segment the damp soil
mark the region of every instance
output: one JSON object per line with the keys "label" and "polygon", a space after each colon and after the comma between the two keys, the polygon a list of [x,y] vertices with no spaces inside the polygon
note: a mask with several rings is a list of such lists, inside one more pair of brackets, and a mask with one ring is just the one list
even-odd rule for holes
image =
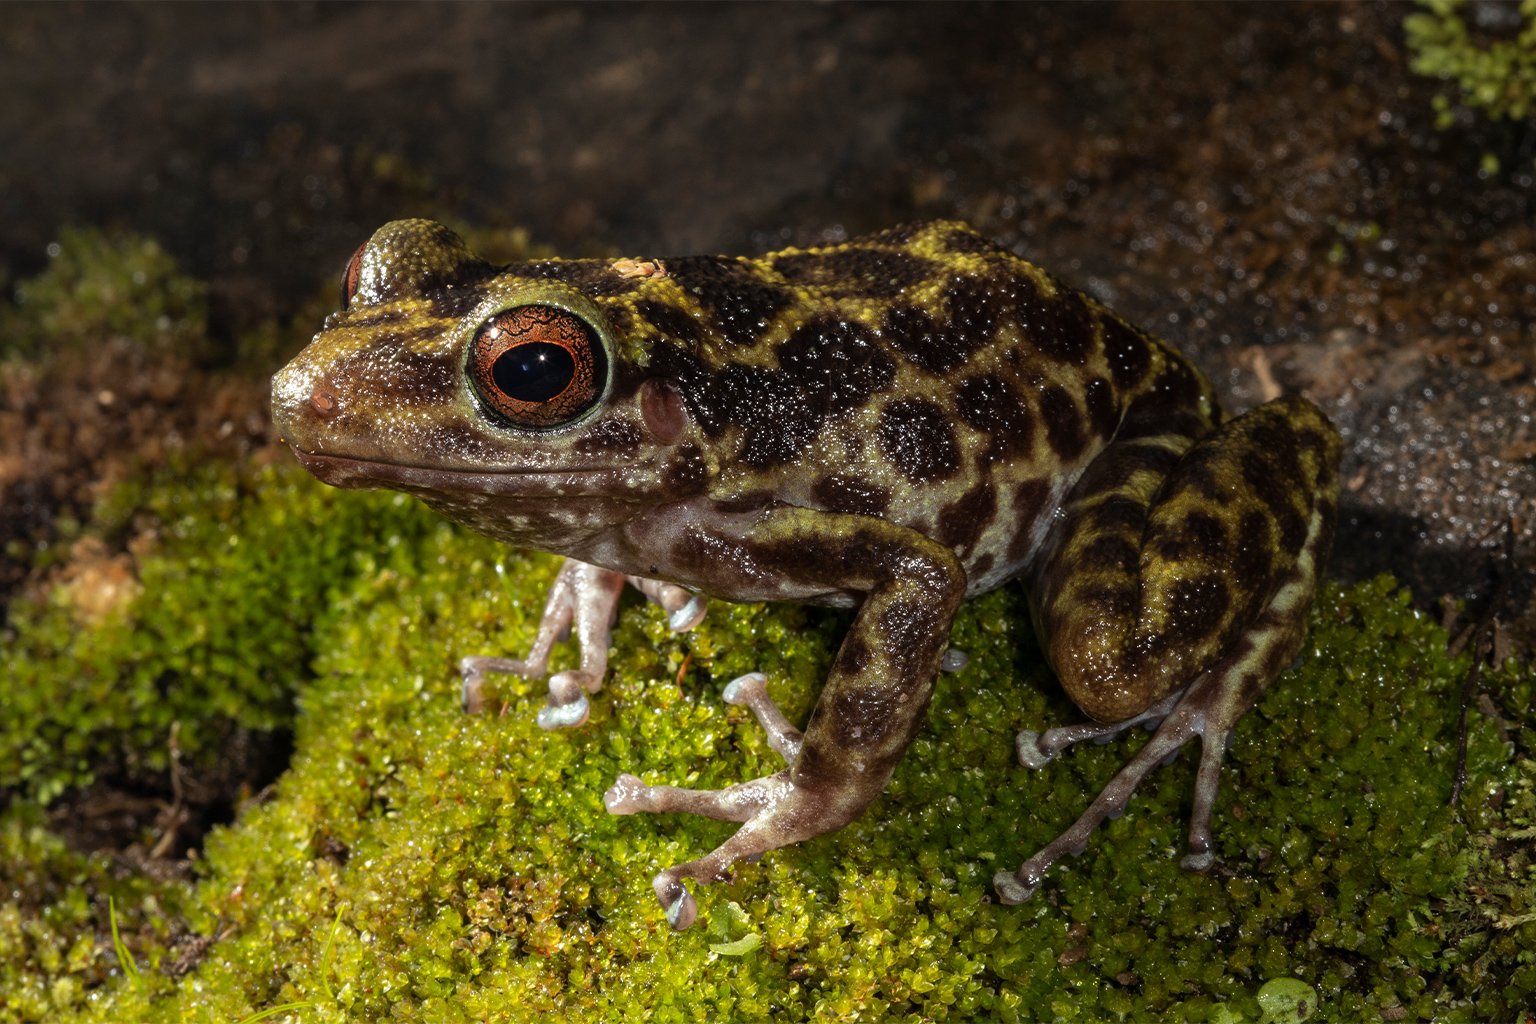
{"label": "damp soil", "polygon": [[[0,27],[0,134],[8,141],[0,172],[0,282],[41,271],[49,244],[66,224],[129,230],[158,238],[187,273],[209,283],[212,347],[198,353],[145,352],[108,337],[96,353],[6,366],[0,384],[0,600],[59,569],[45,553],[111,483],[188,449],[208,458],[274,458],[263,379],[318,326],[309,320],[349,253],[383,220],[420,214],[488,228],[525,227],[536,242],[566,254],[750,251],[839,239],[920,217],[961,217],[1183,347],[1204,366],[1233,410],[1297,389],[1322,404],[1345,436],[1344,502],[1333,572],[1351,581],[1389,570],[1410,585],[1422,607],[1508,596],[1497,612],[1527,652],[1536,632],[1530,597],[1536,493],[1536,226],[1530,125],[1491,126],[1469,115],[1436,129],[1432,83],[1410,72],[1398,5],[474,5],[10,6]],[[187,795],[163,778],[74,794],[61,819],[83,848],[140,849],[172,862],[272,770],[267,757]],[[267,363],[237,357],[238,339],[274,320],[282,326]],[[1498,173],[1482,169],[1488,152],[1506,157]]]}

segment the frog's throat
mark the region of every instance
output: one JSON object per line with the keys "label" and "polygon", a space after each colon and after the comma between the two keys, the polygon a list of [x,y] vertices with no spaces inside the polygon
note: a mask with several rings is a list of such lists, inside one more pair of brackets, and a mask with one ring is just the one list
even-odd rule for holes
{"label": "frog's throat", "polygon": [[294,451],[301,464],[321,481],[342,488],[386,487],[415,493],[478,494],[526,498],[619,497],[656,492],[662,485],[662,473],[654,467],[632,464],[616,467],[552,468],[494,471],[466,471],[405,465],[305,452],[295,447]]}

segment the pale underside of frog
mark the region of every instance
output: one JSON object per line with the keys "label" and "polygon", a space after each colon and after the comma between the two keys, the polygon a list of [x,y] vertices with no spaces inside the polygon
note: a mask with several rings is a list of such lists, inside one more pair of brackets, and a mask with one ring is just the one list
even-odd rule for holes
{"label": "pale underside of frog", "polygon": [[1017,578],[1024,583],[1045,657],[1092,723],[1018,734],[1019,761],[1037,769],[1069,745],[1147,723],[1157,730],[1071,828],[994,883],[1003,902],[1022,902],[1061,855],[1077,851],[1155,767],[1193,737],[1202,741],[1185,865],[1198,870],[1212,863],[1211,811],[1229,731],[1300,649],[1319,569],[1330,548],[1337,496],[1338,435],[1303,398],[1283,398],[1224,420],[1205,380],[1176,350],[958,223],[918,224],[823,248],[741,257],[542,261],[496,268],[432,221],[393,221],[354,254],[343,283],[343,307],[273,382],[277,425],[309,470],[336,486],[389,487],[413,493],[454,520],[509,543],[566,555],[527,658],[465,657],[465,706],[479,708],[490,672],[544,678],[552,647],[569,631],[580,645],[580,667],[553,675],[539,723],[550,729],[582,725],[606,675],[609,633],[626,579],[663,609],[673,630],[690,630],[705,614],[705,595],[736,601],[785,600],[856,609],[805,731],[785,720],[756,673],[729,683],[723,699],[752,709],[786,768],[722,790],[686,790],[621,775],[604,797],[610,812],[688,812],[742,824],[717,850],[657,873],[654,889],[674,929],[687,928],[698,912],[684,879],[723,880],[734,862],[835,830],[863,813],[881,792],[923,721],[940,667],[959,668],[948,634],[960,601]]}

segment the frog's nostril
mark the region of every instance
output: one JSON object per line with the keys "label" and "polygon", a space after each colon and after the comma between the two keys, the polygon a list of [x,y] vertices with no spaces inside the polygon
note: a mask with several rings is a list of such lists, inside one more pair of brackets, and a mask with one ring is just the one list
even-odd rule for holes
{"label": "frog's nostril", "polygon": [[336,415],[340,409],[339,397],[334,390],[325,385],[317,385],[309,397],[309,403],[313,411],[322,418],[328,419]]}

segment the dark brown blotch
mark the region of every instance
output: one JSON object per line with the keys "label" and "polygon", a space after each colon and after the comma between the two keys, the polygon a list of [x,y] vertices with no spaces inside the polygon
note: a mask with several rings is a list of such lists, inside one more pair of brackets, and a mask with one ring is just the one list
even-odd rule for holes
{"label": "dark brown blotch", "polygon": [[880,331],[882,337],[912,364],[932,374],[944,375],[961,366],[969,357],[970,347],[958,342],[946,325],[942,325],[926,311],[908,303],[894,303],[886,311]]}
{"label": "dark brown blotch", "polygon": [[680,346],[657,342],[649,351],[650,370],[656,375],[670,381],[680,394],[688,413],[703,429],[707,436],[718,439],[732,423],[729,396],[725,394],[717,377],[692,350]]}
{"label": "dark brown blotch", "polygon": [[951,426],[943,409],[927,399],[915,398],[891,403],[883,410],[877,430],[877,440],[881,453],[910,480],[923,482],[946,478],[957,472],[960,467],[960,451]]}
{"label": "dark brown blotch", "polygon": [[1074,462],[1082,453],[1086,444],[1084,418],[1076,403],[1066,389],[1058,385],[1049,385],[1041,390],[1039,400],[1041,417],[1045,425],[1047,438],[1055,455],[1062,462]]}
{"label": "dark brown blotch", "polygon": [[982,482],[940,510],[936,525],[935,539],[950,547],[963,557],[973,549],[981,536],[994,519],[997,509],[997,497],[995,489],[991,484]]}
{"label": "dark brown blotch", "polygon": [[1178,493],[1193,492],[1205,504],[1215,506],[1225,505],[1231,496],[1222,481],[1222,451],[1212,444],[1198,444],[1184,454],[1171,481],[1172,489]]}
{"label": "dark brown blotch", "polygon": [[1181,360],[1176,359],[1166,362],[1154,385],[1154,390],[1163,402],[1172,406],[1181,408],[1195,406],[1204,392],[1200,378],[1192,367]]}
{"label": "dark brown blotch", "polygon": [[1010,519],[1013,525],[1013,534],[1009,541],[1005,556],[1010,563],[1019,564],[1032,554],[1033,526],[1041,516],[1049,514],[1050,510],[1046,506],[1052,492],[1048,481],[1040,479],[1024,481],[1015,488]]}
{"label": "dark brown blotch", "polygon": [[1059,361],[1080,365],[1086,360],[1094,341],[1094,318],[1083,297],[1074,290],[1058,284],[1054,295],[1047,297],[1027,277],[1015,276],[1011,292],[1011,305],[1026,336],[1042,354]]}
{"label": "dark brown blotch", "polygon": [[691,346],[699,344],[703,339],[703,334],[698,324],[687,311],[672,305],[651,300],[641,300],[635,303],[635,311],[656,330],[668,338],[684,342]]}
{"label": "dark brown blotch", "polygon": [[822,415],[809,405],[781,372],[740,364],[728,366],[719,376],[717,394],[727,422],[741,426],[744,439],[736,457],[747,465],[761,469],[796,460],[815,437],[822,423]]}
{"label": "dark brown blotch", "polygon": [[532,262],[517,267],[518,275],[537,279],[562,281],[592,297],[610,297],[629,294],[635,290],[635,280],[614,272],[610,261],[588,259],[584,260],[555,260]]}
{"label": "dark brown blotch", "polygon": [[1226,583],[1216,574],[1205,574],[1196,578],[1176,581],[1171,588],[1169,598],[1170,625],[1164,637],[1166,642],[1179,646],[1195,644],[1217,635],[1225,621],[1232,603]]}
{"label": "dark brown blotch", "polygon": [[434,318],[449,321],[457,321],[469,313],[484,297],[483,289],[471,287],[461,287],[436,291],[428,296],[427,314]]}
{"label": "dark brown blotch", "polygon": [[1072,566],[1072,572],[1113,572],[1119,574],[1133,574],[1138,566],[1140,554],[1135,543],[1125,536],[1116,534],[1104,534],[1096,537],[1077,553]]}
{"label": "dark brown blotch", "polygon": [[873,395],[889,388],[895,378],[895,364],[879,347],[871,331],[858,323],[834,318],[817,318],[802,325],[777,347],[775,354],[787,386],[797,389],[807,403],[823,416],[834,416],[862,406]]}
{"label": "dark brown blotch", "polygon": [[1233,576],[1246,588],[1257,595],[1268,596],[1275,570],[1276,539],[1272,530],[1270,517],[1258,510],[1251,509],[1242,515],[1238,522],[1232,561]]}
{"label": "dark brown blotch", "polygon": [[1003,296],[1007,295],[1007,285],[1012,278],[995,279],[990,276],[955,276],[944,290],[943,299],[949,315],[949,332],[957,349],[961,349],[966,357],[990,343],[996,332],[1004,312]]}
{"label": "dark brown blotch", "polygon": [[1100,438],[1106,440],[1113,436],[1118,428],[1120,417],[1109,382],[1102,377],[1096,376],[1089,379],[1084,386],[1085,404],[1091,431]]}
{"label": "dark brown blotch", "polygon": [[1276,464],[1275,453],[1250,448],[1239,455],[1239,464],[1242,480],[1247,490],[1256,497],[1275,515],[1279,516],[1291,503],[1291,488],[1294,484],[1294,478],[1288,480],[1281,475]]}
{"label": "dark brown blotch", "polygon": [[738,258],[706,256],[678,258],[668,261],[669,274],[695,296],[715,320],[716,333],[730,345],[750,346],[757,343],[766,327],[784,310],[793,304],[794,296],[789,290],[763,280],[750,262]]}
{"label": "dark brown blotch", "polygon": [[792,253],[776,257],[773,268],[792,283],[813,287],[835,295],[851,295],[881,299],[894,297],[935,274],[938,270],[931,261],[906,251],[850,246],[818,253]]}
{"label": "dark brown blotch", "polygon": [[1151,364],[1152,343],[1141,333],[1113,315],[1105,315],[1100,318],[1103,332],[1103,348],[1115,386],[1122,391],[1131,390],[1140,383],[1150,370]]}
{"label": "dark brown blotch", "polygon": [[963,380],[955,390],[955,408],[962,422],[990,436],[989,457],[1003,457],[1029,453],[1033,440],[1034,420],[1023,400],[1001,376],[989,373]]}
{"label": "dark brown blotch", "polygon": [[1288,486],[1299,487],[1303,482],[1303,473],[1298,447],[1298,435],[1290,426],[1274,417],[1264,417],[1254,424],[1249,433],[1249,443],[1255,448],[1263,452],[1273,474],[1283,479]]}
{"label": "dark brown blotch", "polygon": [[878,632],[883,656],[887,663],[909,674],[931,656],[941,639],[934,602],[916,599],[900,598],[890,601],[881,611],[878,618]]}
{"label": "dark brown blotch", "polygon": [[1196,510],[1189,513],[1185,518],[1179,530],[1180,535],[1185,538],[1192,548],[1210,559],[1222,559],[1226,557],[1230,546],[1230,542],[1225,524],[1218,518],[1203,511]]}
{"label": "dark brown blotch", "polygon": [[1069,599],[1056,604],[1055,609],[1058,613],[1055,617],[1058,623],[1069,614],[1080,617],[1086,614],[1104,619],[1128,617],[1135,612],[1137,593],[1135,587],[1120,583],[1092,582],[1070,589]]}
{"label": "dark brown blotch", "polygon": [[813,496],[828,511],[876,516],[882,514],[890,504],[891,494],[887,489],[871,484],[855,475],[833,474],[817,480],[813,487]]}
{"label": "dark brown blotch", "polygon": [[1144,529],[1146,518],[1146,507],[1134,499],[1119,495],[1113,495],[1094,504],[1085,515],[1085,528],[1097,533],[1116,534],[1127,536],[1139,536]]}
{"label": "dark brown blotch", "polygon": [[871,648],[857,633],[850,633],[845,639],[835,659],[833,671],[853,675],[861,674],[869,667],[873,659]]}
{"label": "dark brown blotch", "polygon": [[988,238],[965,226],[957,225],[945,231],[939,240],[939,244],[951,253],[960,254],[992,254],[1009,255],[1006,250]]}
{"label": "dark brown blotch", "polygon": [[663,490],[671,496],[680,497],[695,493],[703,489],[708,477],[708,472],[701,454],[697,446],[690,444],[674,449],[670,455],[663,482]]}

